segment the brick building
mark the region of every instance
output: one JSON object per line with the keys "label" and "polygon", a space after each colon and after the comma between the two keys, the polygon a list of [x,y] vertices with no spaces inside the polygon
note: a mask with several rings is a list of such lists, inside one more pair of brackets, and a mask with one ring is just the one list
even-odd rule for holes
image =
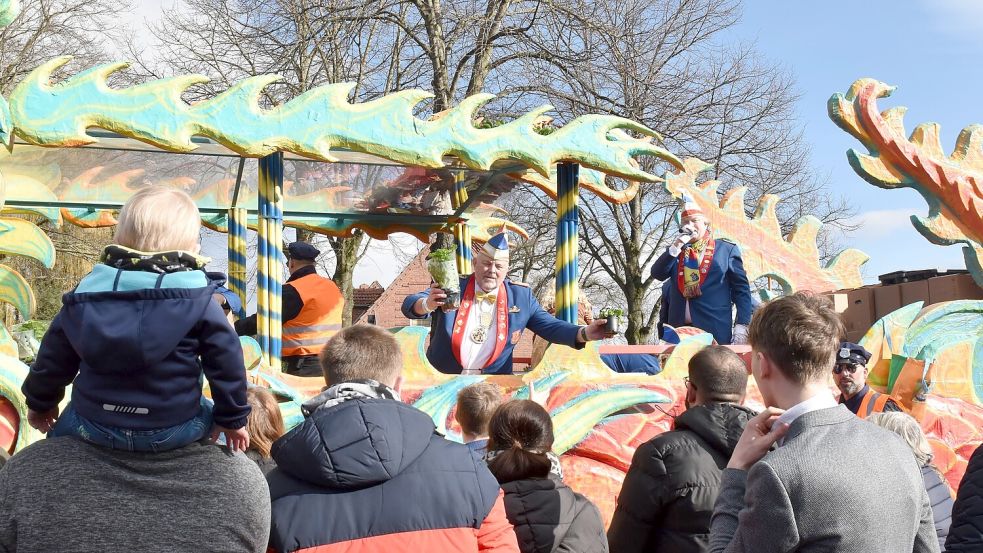
{"label": "brick building", "polygon": [[[402,273],[358,317],[353,313],[353,319],[357,323],[371,323],[387,328],[416,325],[429,326],[430,320],[411,320],[404,317],[401,311],[401,305],[404,298],[409,295],[426,289],[430,286],[431,278],[426,267],[426,257],[429,253],[429,248],[424,248],[404,269]],[[520,370],[526,367],[532,352],[532,331],[523,332],[522,340],[515,348],[513,356],[515,370]],[[356,291],[356,309],[358,306],[358,291],[364,289],[362,285]]]}
{"label": "brick building", "polygon": [[374,281],[370,284],[363,284],[353,290],[353,296],[352,321],[358,321],[363,315],[378,299],[385,291],[384,287],[377,281]]}

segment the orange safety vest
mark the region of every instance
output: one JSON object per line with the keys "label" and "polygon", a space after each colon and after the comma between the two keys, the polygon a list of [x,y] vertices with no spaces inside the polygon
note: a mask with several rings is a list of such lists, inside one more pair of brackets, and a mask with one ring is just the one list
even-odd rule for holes
{"label": "orange safety vest", "polygon": [[884,407],[889,399],[891,399],[889,395],[879,393],[871,389],[864,397],[858,409],[857,414],[859,417],[864,419],[873,413],[878,413],[883,412]]}
{"label": "orange safety vest", "polygon": [[281,353],[283,357],[314,355],[319,354],[327,340],[341,329],[342,316],[344,301],[339,289],[333,281],[316,274],[310,274],[288,283],[295,288],[303,303],[300,313],[294,318],[282,324],[282,348]]}

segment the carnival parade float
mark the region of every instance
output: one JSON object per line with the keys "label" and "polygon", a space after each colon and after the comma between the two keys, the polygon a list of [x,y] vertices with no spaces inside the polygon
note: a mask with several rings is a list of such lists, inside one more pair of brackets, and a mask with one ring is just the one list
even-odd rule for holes
{"label": "carnival parade float", "polygon": [[[699,180],[708,163],[692,158],[682,159],[657,145],[657,133],[636,122],[607,115],[583,115],[545,135],[536,130],[546,105],[496,128],[477,128],[476,113],[492,96],[480,94],[424,121],[413,110],[429,94],[408,89],[364,103],[349,103],[350,84],[325,84],[276,107],[260,108],[259,95],[278,77],[266,75],[244,80],[218,96],[189,106],[180,95],[204,76],[184,75],[116,89],[106,80],[126,64],[108,63],[56,81],[51,77],[69,58],[56,58],[38,67],[0,101],[0,138],[10,149],[0,151],[0,254],[32,257],[52,267],[55,253],[51,240],[24,213],[53,225],[70,224],[90,228],[113,226],[115,212],[135,190],[152,183],[184,188],[198,203],[204,226],[228,234],[229,288],[246,299],[247,231],[257,233],[258,339],[242,339],[251,382],[275,392],[289,427],[301,420],[300,403],[321,389],[323,380],[285,375],[280,369],[280,301],[283,227],[291,227],[331,236],[346,236],[358,229],[378,239],[403,231],[425,242],[438,231],[455,234],[458,272],[471,273],[471,247],[503,227],[521,237],[525,233],[492,203],[520,183],[530,185],[557,202],[556,313],[562,319],[575,322],[578,296],[578,196],[589,192],[608,202],[627,203],[642,186],[662,186],[674,197],[690,197],[706,213],[717,236],[739,244],[750,280],[770,278],[783,294],[803,290],[824,293],[859,287],[866,254],[849,248],[822,264],[816,241],[821,223],[807,215],[784,237],[774,211],[779,198],[765,194],[750,218],[745,211],[743,187],[719,195],[720,182]],[[566,482],[597,504],[608,522],[635,447],[672,427],[673,415],[682,412],[687,359],[713,339],[707,332],[683,332],[679,344],[637,350],[662,354],[664,371],[655,376],[614,373],[603,364],[593,343],[581,351],[552,346],[538,365],[520,376],[457,376],[438,373],[425,359],[426,327],[392,329],[404,352],[403,400],[432,415],[436,429],[458,439],[453,413],[458,390],[485,377],[499,384],[509,397],[538,400],[552,415]],[[938,465],[953,488],[958,486],[969,456],[983,438],[983,301],[965,300],[928,305],[909,304],[875,322],[861,342],[872,352],[870,384],[903,400],[930,436]],[[914,226],[935,244],[963,243],[967,269],[983,285],[983,129],[974,126],[961,133],[954,154],[943,155],[936,126],[921,126],[905,139],[900,107],[879,113],[875,102],[891,89],[874,80],[861,80],[830,100],[830,117],[870,151],[849,153],[850,163],[862,178],[880,187],[915,187],[929,204],[929,218],[912,217]],[[12,453],[44,437],[28,425],[20,386],[27,371],[8,332],[0,326],[0,446]],[[29,283],[12,268],[0,264],[0,298],[28,319],[35,307]],[[635,158],[645,155],[659,160],[664,174],[645,172]],[[764,408],[751,378],[748,406]],[[608,175],[631,183],[620,190],[606,185]]]}

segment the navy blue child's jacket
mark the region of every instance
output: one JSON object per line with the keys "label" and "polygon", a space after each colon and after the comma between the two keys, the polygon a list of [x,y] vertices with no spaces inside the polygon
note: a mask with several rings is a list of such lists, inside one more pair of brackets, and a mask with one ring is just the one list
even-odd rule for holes
{"label": "navy blue child's jacket", "polygon": [[76,290],[63,296],[63,306],[41,342],[38,356],[22,388],[29,408],[43,413],[57,406],[64,396],[65,387],[74,382],[71,399],[77,412],[86,419],[108,426],[138,430],[160,429],[180,424],[198,415],[201,392],[200,377],[203,370],[211,386],[215,423],[233,430],[245,426],[250,409],[246,399],[246,377],[241,346],[221,307],[211,297],[220,283],[199,270],[161,274],[146,271],[122,270],[99,264],[80,283]]}

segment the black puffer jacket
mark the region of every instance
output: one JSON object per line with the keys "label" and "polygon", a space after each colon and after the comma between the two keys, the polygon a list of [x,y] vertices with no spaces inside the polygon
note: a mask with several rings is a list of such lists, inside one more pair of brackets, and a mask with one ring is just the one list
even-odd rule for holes
{"label": "black puffer jacket", "polygon": [[675,419],[675,430],[657,436],[637,449],[624,482],[608,534],[611,553],[661,552],[686,553],[707,551],[710,520],[718,494],[720,477],[747,422],[754,415],[754,411],[732,404],[712,403],[691,408]]}
{"label": "black puffer jacket", "polygon": [[941,474],[931,465],[926,465],[921,468],[921,472],[927,493],[931,504],[936,531],[939,541],[941,552],[946,552],[945,541],[948,536],[951,520],[953,501],[948,485],[944,483]]}
{"label": "black puffer jacket", "polygon": [[508,519],[514,527],[521,553],[606,553],[608,548],[600,513],[597,507],[582,495],[576,493],[560,481],[553,478],[536,478],[503,483],[505,509]]}
{"label": "black puffer jacket", "polygon": [[952,509],[952,519],[945,550],[948,553],[977,553],[983,550],[983,447],[978,447],[970,459],[966,472],[960,484],[956,499]]}

